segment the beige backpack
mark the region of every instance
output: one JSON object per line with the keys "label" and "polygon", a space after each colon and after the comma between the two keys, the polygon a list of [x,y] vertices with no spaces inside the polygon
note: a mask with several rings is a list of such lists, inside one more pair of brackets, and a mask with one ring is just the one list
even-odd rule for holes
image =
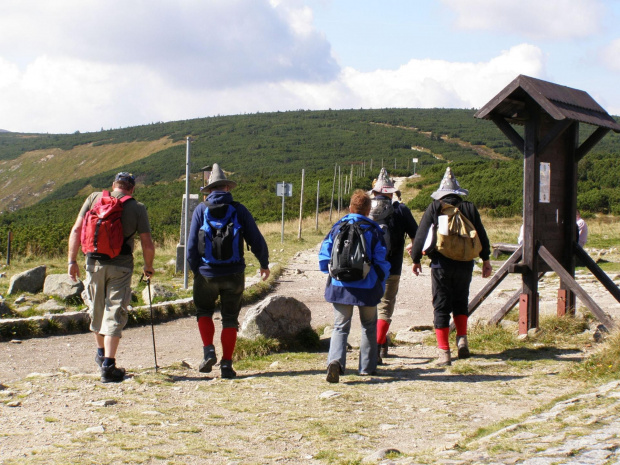
{"label": "beige backpack", "polygon": [[442,207],[436,234],[436,245],[435,250],[439,252],[446,257],[458,261],[470,261],[478,257],[482,249],[482,245],[476,229],[469,219],[464,216],[456,206],[441,202]]}

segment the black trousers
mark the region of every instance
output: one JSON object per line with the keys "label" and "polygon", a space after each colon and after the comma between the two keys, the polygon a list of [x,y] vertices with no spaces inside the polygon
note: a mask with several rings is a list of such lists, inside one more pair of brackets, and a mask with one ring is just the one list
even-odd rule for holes
{"label": "black trousers", "polygon": [[468,309],[469,289],[472,278],[473,269],[466,267],[451,267],[449,268],[431,268],[433,302],[434,314],[434,324],[435,328],[445,328],[450,326],[450,315],[468,315]]}

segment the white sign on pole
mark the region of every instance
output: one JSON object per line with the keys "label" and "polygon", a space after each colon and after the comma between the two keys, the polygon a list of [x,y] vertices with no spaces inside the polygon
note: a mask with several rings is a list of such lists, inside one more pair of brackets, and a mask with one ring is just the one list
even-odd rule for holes
{"label": "white sign on pole", "polygon": [[292,197],[292,193],[293,187],[292,183],[277,183],[276,186],[276,195],[279,196],[283,196]]}

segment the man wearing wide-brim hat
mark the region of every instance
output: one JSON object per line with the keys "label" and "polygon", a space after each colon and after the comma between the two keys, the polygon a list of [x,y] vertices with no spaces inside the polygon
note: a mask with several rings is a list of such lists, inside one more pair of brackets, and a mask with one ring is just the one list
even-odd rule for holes
{"label": "man wearing wide-brim hat", "polygon": [[377,342],[379,349],[378,363],[383,365],[383,358],[388,357],[389,345],[387,337],[394,311],[396,298],[399,289],[406,235],[413,241],[415,237],[418,227],[417,223],[408,207],[397,201],[392,198],[397,191],[385,168],[382,168],[371,190],[372,199],[369,217],[382,226],[388,250],[386,257],[390,264],[390,270],[386,285],[384,294],[378,306],[377,335]]}
{"label": "man wearing wide-brim hat", "polygon": [[216,301],[219,296],[221,306],[222,328],[221,336],[222,354],[220,369],[222,378],[233,378],[237,375],[232,366],[232,359],[235,347],[239,325],[238,318],[241,307],[241,299],[245,285],[244,240],[259,261],[261,277],[266,280],[270,275],[268,249],[265,239],[259,230],[253,217],[244,205],[234,201],[230,191],[236,186],[236,182],[228,179],[218,164],[214,164],[207,184],[200,191],[207,195],[206,200],[197,206],[193,214],[187,244],[187,259],[194,275],[193,296],[197,314],[198,326],[202,341],[204,357],[198,370],[203,373],[210,373],[217,360],[214,342],[215,329],[213,319]]}
{"label": "man wearing wide-brim hat", "polygon": [[[452,315],[456,326],[458,358],[468,358],[470,354],[467,339],[467,328],[469,291],[475,260],[462,261],[449,258],[432,249],[428,253],[431,263],[431,271],[435,329],[438,345],[438,366],[451,365],[451,356],[449,344],[449,336],[450,316]],[[415,238],[411,253],[413,261],[413,272],[417,277],[422,270],[420,262],[429,231],[433,226],[437,226],[443,208],[454,206],[473,224],[482,246],[479,256],[483,261],[482,276],[489,277],[492,271],[490,260],[490,244],[478,211],[473,203],[463,200],[462,196],[468,195],[468,190],[462,188],[448,166],[438,189],[430,195],[434,200],[425,211]]]}

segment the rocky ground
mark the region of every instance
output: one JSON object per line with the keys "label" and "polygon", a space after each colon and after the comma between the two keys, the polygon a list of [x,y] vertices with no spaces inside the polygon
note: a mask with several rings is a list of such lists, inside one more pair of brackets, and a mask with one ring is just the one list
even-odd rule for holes
{"label": "rocky ground", "polygon": [[[397,345],[376,377],[359,377],[355,373],[359,323],[353,325],[348,372],[336,386],[325,382],[325,354],[277,354],[265,360],[237,363],[238,379],[221,380],[217,366],[209,376],[195,371],[203,352],[194,318],[183,318],[154,327],[159,371],[155,373],[151,327],[128,328],[121,343],[117,361],[130,371],[123,384],[100,384],[95,364],[92,335],[84,334],[0,343],[0,463],[360,463],[601,463],[620,463],[620,389],[617,383],[594,387],[562,375],[569,366],[585,356],[584,348],[556,349],[543,348],[522,362],[509,353],[481,354],[442,370],[433,365],[435,348],[423,343]],[[281,277],[274,293],[298,298],[311,308],[314,328],[332,324],[332,308],[322,300],[325,276],[318,271],[317,248],[298,254]],[[403,333],[413,326],[429,326],[432,322],[429,269],[416,278],[405,266],[391,333]],[[471,320],[489,319],[520,285],[512,275],[485,302]],[[587,274],[578,279],[597,302],[618,321],[620,317],[620,305]],[[554,312],[557,280],[549,277],[541,286],[541,313]],[[486,283],[477,273],[472,284],[472,295]]]}

